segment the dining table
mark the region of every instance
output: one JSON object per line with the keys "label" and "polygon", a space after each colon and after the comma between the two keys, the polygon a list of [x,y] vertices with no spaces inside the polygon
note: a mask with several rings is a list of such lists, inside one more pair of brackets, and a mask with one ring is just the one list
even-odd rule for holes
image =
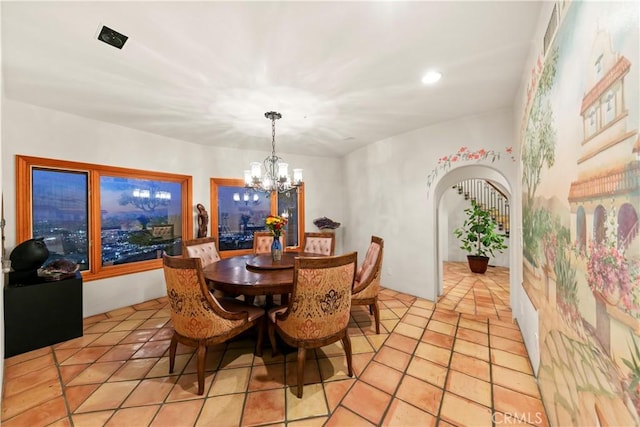
{"label": "dining table", "polygon": [[243,295],[251,301],[257,296],[263,295],[267,297],[267,306],[272,305],[274,295],[281,295],[281,304],[286,304],[293,288],[294,274],[294,261],[296,257],[325,257],[321,254],[302,252],[283,252],[281,260],[273,261],[271,253],[243,255],[221,259],[203,268],[204,277],[211,288],[232,296]]}

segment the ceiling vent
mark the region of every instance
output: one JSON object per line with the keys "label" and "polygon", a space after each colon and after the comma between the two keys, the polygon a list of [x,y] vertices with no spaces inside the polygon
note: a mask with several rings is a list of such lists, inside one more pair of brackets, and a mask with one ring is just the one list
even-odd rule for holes
{"label": "ceiling vent", "polygon": [[128,38],[128,37],[108,27],[103,26],[98,36],[98,39],[106,43],[119,49],[123,47]]}

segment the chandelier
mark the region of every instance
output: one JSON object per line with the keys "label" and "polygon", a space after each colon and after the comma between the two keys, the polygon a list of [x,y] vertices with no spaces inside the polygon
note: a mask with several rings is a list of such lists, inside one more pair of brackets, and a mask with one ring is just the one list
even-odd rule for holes
{"label": "chandelier", "polygon": [[170,192],[158,190],[153,183],[149,187],[143,188],[134,188],[131,193],[122,193],[119,200],[119,205],[124,206],[130,204],[146,212],[154,212],[157,208],[167,206],[171,203],[171,198],[172,196]]}
{"label": "chandelier", "polygon": [[280,113],[271,111],[265,113],[265,117],[271,120],[272,124],[272,150],[271,155],[264,159],[263,163],[257,162],[250,163],[250,170],[245,170],[244,175],[245,187],[253,189],[257,191],[268,193],[276,192],[281,193],[285,193],[295,189],[302,184],[302,169],[293,169],[293,181],[289,175],[287,163],[283,162],[283,159],[277,156],[275,150],[275,120],[279,119],[283,116]]}

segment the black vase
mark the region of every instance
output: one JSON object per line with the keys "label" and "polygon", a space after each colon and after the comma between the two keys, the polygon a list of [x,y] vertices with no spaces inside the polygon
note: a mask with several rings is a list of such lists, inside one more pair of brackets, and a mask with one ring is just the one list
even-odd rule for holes
{"label": "black vase", "polygon": [[11,262],[11,266],[14,271],[34,271],[42,266],[49,256],[49,252],[42,238],[35,238],[23,242],[16,246],[11,253],[10,258]]}

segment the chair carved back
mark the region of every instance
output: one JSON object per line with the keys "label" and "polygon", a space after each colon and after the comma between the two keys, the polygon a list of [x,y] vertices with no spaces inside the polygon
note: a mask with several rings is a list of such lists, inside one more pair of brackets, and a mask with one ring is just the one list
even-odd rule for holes
{"label": "chair carved back", "polygon": [[216,237],[207,237],[205,238],[200,238],[183,241],[182,246],[182,251],[183,257],[196,258],[200,258],[202,262],[202,266],[204,267],[221,259],[216,247]]}
{"label": "chair carved back", "polygon": [[173,326],[176,332],[185,337],[200,339],[223,335],[234,328],[243,324],[247,320],[232,320],[219,317],[224,310],[210,293],[206,284],[202,270],[202,264],[200,258],[169,257],[165,254],[163,265],[168,298],[170,303],[170,313]]}
{"label": "chair carved back", "polygon": [[221,343],[243,332],[254,325],[258,327],[258,340],[256,346],[256,355],[260,356],[264,327],[263,310],[232,299],[217,300],[209,292],[202,269],[202,260],[198,257],[170,256],[163,254],[163,268],[173,330],[169,348],[169,372],[173,374],[178,343],[196,348],[196,367],[198,386],[197,395],[204,395],[205,371],[205,360],[208,346]]}
{"label": "chair carved back", "polygon": [[335,233],[329,232],[307,232],[305,235],[304,252],[333,256],[335,251]]}
{"label": "chair carved back", "polygon": [[334,335],[345,329],[348,325],[351,305],[351,290],[355,276],[357,253],[353,252],[345,255],[326,258],[297,258],[294,263],[294,284],[288,308],[282,319],[277,323],[281,330],[291,337],[297,340],[315,340]]}

